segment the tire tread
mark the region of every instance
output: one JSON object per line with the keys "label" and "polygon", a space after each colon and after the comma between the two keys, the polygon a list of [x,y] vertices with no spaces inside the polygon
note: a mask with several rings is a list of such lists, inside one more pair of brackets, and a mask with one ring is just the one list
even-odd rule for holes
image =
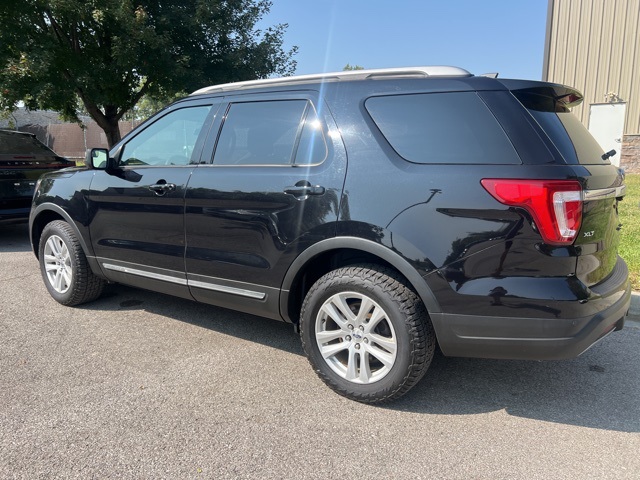
{"label": "tire tread", "polygon": [[[55,220],[46,225],[41,236],[41,244],[47,240],[49,233],[54,234],[62,234],[72,257],[72,262],[75,267],[73,274],[71,290],[71,294],[67,296],[54,294],[49,287],[49,282],[41,266],[45,284],[56,301],[66,306],[74,306],[93,301],[100,297],[103,291],[106,281],[95,275],[89,265],[81,245],[75,233],[71,227],[67,222],[60,220]],[[42,251],[40,252],[42,263]]]}
{"label": "tire tread", "polygon": [[[337,269],[330,272],[324,276],[313,285],[305,297],[301,311],[301,319],[305,318],[305,313],[311,308],[310,300],[318,290],[324,290],[343,282],[345,277],[350,278],[353,282],[360,283],[368,281],[382,288],[398,306],[405,320],[409,334],[411,346],[411,362],[403,379],[387,391],[372,393],[362,393],[352,389],[345,388],[328,375],[314,365],[314,371],[328,386],[341,395],[363,403],[388,403],[401,397],[420,381],[427,371],[434,353],[436,344],[435,335],[425,307],[418,295],[406,285],[397,272],[389,268],[374,264],[362,264]],[[310,346],[305,341],[305,334],[306,322],[300,321],[300,334],[303,348],[310,359]]]}

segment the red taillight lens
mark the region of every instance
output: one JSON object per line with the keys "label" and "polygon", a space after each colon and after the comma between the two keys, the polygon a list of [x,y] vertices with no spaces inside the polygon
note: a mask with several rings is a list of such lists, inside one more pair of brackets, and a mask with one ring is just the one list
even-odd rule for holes
{"label": "red taillight lens", "polygon": [[484,179],[480,182],[490,194],[500,202],[507,205],[526,209],[532,217],[546,244],[563,245],[571,244],[575,239],[581,225],[583,204],[582,197],[582,187],[578,181],[564,180],[530,180],[508,179]]}

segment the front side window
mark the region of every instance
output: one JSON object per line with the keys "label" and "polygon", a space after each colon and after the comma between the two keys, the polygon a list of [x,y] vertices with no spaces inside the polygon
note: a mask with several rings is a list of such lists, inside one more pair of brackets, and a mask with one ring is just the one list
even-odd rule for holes
{"label": "front side window", "polygon": [[174,110],[147,127],[124,146],[120,158],[120,166],[133,165],[171,166],[176,165],[187,165],[197,159],[192,159],[197,141],[203,130],[203,125],[212,106],[197,106]]}
{"label": "front side window", "polygon": [[326,156],[327,149],[320,123],[311,103],[306,100],[280,100],[274,101],[239,102],[230,104],[219,136],[213,161],[214,165],[275,165],[316,164],[322,162]]}
{"label": "front side window", "polygon": [[372,97],[366,101],[365,106],[378,128],[395,151],[402,157],[410,162],[426,164],[447,163],[458,164],[519,164],[521,161],[504,131],[489,109],[475,92],[414,94]]}

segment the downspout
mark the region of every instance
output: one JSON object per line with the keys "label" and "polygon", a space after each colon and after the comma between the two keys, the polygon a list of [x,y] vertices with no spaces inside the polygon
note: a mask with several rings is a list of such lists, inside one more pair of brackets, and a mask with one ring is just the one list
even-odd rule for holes
{"label": "downspout", "polygon": [[542,81],[549,81],[549,65],[550,49],[552,29],[553,24],[554,12],[554,0],[548,0],[547,20],[546,25],[545,44],[544,49],[543,62],[542,77]]}

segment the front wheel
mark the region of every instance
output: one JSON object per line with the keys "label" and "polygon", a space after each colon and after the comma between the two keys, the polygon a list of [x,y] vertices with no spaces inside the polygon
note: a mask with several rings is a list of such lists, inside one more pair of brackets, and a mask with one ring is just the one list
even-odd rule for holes
{"label": "front wheel", "polygon": [[417,294],[407,287],[395,271],[375,265],[363,265],[337,269],[320,278],[307,293],[301,312],[300,329],[303,346],[310,362],[321,379],[331,388],[343,396],[366,403],[378,403],[394,400],[403,395],[423,377],[432,359],[435,347],[435,335],[425,307]]}
{"label": "front wheel", "polygon": [[39,263],[45,285],[53,298],[60,303],[67,306],[74,306],[97,299],[101,294],[106,282],[94,274],[90,268],[83,250],[72,228],[65,221],[57,220],[46,225],[41,236],[39,247]]}

